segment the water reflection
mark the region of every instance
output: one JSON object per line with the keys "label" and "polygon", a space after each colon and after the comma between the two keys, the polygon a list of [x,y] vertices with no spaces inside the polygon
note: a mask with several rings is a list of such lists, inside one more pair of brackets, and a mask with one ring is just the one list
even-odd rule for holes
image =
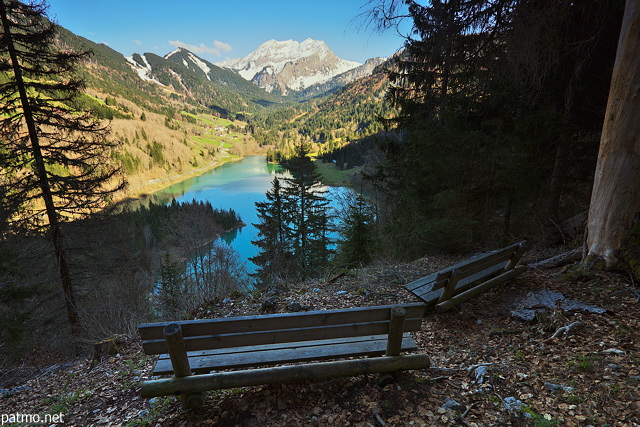
{"label": "water reflection", "polygon": [[[150,201],[160,204],[169,204],[174,197],[178,202],[199,201],[209,201],[214,208],[226,209],[230,208],[237,212],[246,226],[232,231],[220,237],[240,253],[241,257],[246,260],[247,269],[250,273],[255,271],[256,266],[247,259],[258,254],[258,249],[250,242],[257,239],[258,229],[252,225],[258,221],[255,203],[266,200],[265,193],[270,190],[275,176],[287,177],[291,175],[280,166],[266,163],[264,156],[249,156],[240,161],[225,164],[203,175],[178,183],[147,197],[146,204]],[[337,194],[352,191],[344,188],[326,187],[328,198],[332,199],[332,206],[336,205]]]}
{"label": "water reflection", "polygon": [[252,224],[259,222],[255,208],[255,202],[266,200],[265,194],[271,187],[274,176],[290,176],[281,166],[266,163],[264,156],[251,156],[236,162],[228,163],[200,176],[189,179],[171,186],[147,197],[146,203],[152,202],[160,204],[169,204],[174,197],[178,202],[199,201],[209,201],[214,208],[226,209],[230,208],[237,212],[246,226],[240,229],[234,230],[222,236],[222,240],[229,244],[238,251],[243,259],[247,260],[247,268],[251,272],[255,271],[255,266],[247,259],[257,255],[257,249],[251,244],[251,240],[256,240],[258,231]]}

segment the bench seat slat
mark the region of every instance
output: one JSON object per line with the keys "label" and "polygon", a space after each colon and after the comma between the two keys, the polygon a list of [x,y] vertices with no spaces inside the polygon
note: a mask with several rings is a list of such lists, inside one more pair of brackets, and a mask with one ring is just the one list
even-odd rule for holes
{"label": "bench seat slat", "polygon": [[[293,325],[298,328],[352,324],[357,324],[369,322],[388,321],[390,317],[390,312],[395,305],[364,307],[340,310],[323,310],[300,313],[286,313],[269,315],[249,316],[230,318],[219,318],[188,321],[166,322],[139,325],[139,332],[142,340],[163,340],[163,327],[171,323],[177,323],[181,325],[183,336],[188,337],[194,336],[266,331],[284,329],[289,329]],[[420,303],[402,304],[407,311],[407,318],[418,318],[424,315],[425,305]]]}
{"label": "bench seat slat", "polygon": [[[387,342],[387,335],[372,336],[335,340],[327,340],[311,341],[265,346],[231,348],[220,350],[197,352],[200,354],[192,354],[189,358],[190,366],[193,372],[197,374],[218,370],[253,367],[257,366],[341,358],[348,357],[379,356],[385,353]],[[172,374],[173,370],[168,355],[162,355],[154,370],[154,375]],[[403,335],[402,351],[414,351],[418,349],[414,340],[407,333]]]}
{"label": "bench seat slat", "polygon": [[405,285],[405,288],[410,291],[412,291],[416,289],[427,285],[431,283],[438,282],[442,282],[446,283],[451,275],[452,270],[446,270],[448,271],[438,272],[434,273],[416,280]]}
{"label": "bench seat slat", "polygon": [[[304,341],[300,341],[291,343],[287,342],[283,343],[259,345],[251,346],[231,347],[216,349],[211,349],[187,352],[187,357],[214,356],[212,355],[239,353],[246,352],[249,347],[254,351],[294,348],[310,346],[345,343],[355,343],[363,341],[369,341],[378,339],[380,337],[389,337],[386,335],[368,335],[370,336],[365,336],[342,338],[338,338],[322,340]],[[158,359],[169,359],[169,354],[160,354]]]}
{"label": "bench seat slat", "polygon": [[[288,329],[238,333],[228,333],[190,337],[184,337],[185,351],[193,351],[231,347],[249,346],[290,342],[352,337],[366,335],[373,335],[388,334],[389,328],[389,320],[384,321],[336,325],[334,326],[319,326],[304,328],[299,327]],[[164,339],[143,341],[143,348],[146,354],[160,354],[168,352]],[[416,318],[407,318],[404,323],[404,332],[420,330],[422,317]],[[290,324],[289,327],[293,326],[298,324]]]}

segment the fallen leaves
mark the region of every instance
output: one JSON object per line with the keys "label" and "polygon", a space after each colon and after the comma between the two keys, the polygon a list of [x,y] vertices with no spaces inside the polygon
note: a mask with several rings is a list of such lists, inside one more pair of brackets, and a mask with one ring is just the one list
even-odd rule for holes
{"label": "fallen leaves", "polygon": [[[46,374],[22,383],[24,388],[5,398],[0,397],[0,413],[11,413],[29,408],[30,412],[44,412],[59,408],[64,411],[66,425],[256,426],[358,426],[362,427],[456,425],[479,426],[506,425],[640,425],[640,370],[638,302],[624,277],[613,275],[598,276],[598,282],[580,284],[560,280],[554,275],[531,271],[520,276],[512,287],[508,285],[492,290],[461,306],[458,311],[442,315],[430,315],[424,319],[422,329],[415,337],[420,348],[432,358],[432,369],[399,373],[396,383],[380,388],[374,374],[316,382],[273,385],[209,392],[205,407],[197,412],[183,410],[176,398],[141,399],[138,394],[138,382],[150,376],[153,360],[143,355],[136,339],[129,339],[119,355],[107,358],[90,371],[88,359],[46,370]],[[295,303],[315,309],[387,304],[417,301],[401,286],[409,281],[455,263],[457,259],[425,259],[400,265],[382,264],[353,272],[325,285],[310,283],[289,289],[283,288],[274,293],[275,311],[285,311]],[[611,308],[607,313],[557,313],[529,322],[511,318],[506,302],[515,295],[524,295],[530,289],[550,289],[581,301]],[[253,293],[247,298],[205,307],[195,313],[195,317],[233,316],[259,313],[264,297]],[[522,409],[508,411],[503,403],[507,399],[522,402]],[[556,330],[580,321],[583,326],[566,329],[567,333],[552,338]],[[555,389],[545,388],[545,383],[557,385]],[[445,404],[450,398],[460,405]],[[478,378],[476,369],[485,366]]]}

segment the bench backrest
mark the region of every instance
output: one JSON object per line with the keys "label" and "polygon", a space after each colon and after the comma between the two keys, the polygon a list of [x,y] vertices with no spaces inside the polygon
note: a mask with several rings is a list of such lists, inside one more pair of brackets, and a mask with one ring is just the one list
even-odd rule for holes
{"label": "bench backrest", "polygon": [[[181,325],[186,351],[193,351],[303,341],[308,341],[388,334],[391,310],[398,305],[389,305],[336,310],[325,310],[295,313],[208,319],[200,320],[143,324],[138,329],[143,342],[143,348],[146,354],[159,354],[168,353],[163,333],[164,327],[171,323],[177,323]],[[401,304],[407,312],[403,327],[404,332],[419,331],[426,306],[423,303]]]}
{"label": "bench backrest", "polygon": [[427,302],[432,301],[437,301],[442,292],[442,288],[449,283],[454,273],[459,284],[458,289],[460,290],[476,282],[483,280],[499,273],[513,268],[519,261],[523,254],[526,247],[525,242],[520,242],[498,250],[480,255],[405,285],[405,288],[417,295]]}

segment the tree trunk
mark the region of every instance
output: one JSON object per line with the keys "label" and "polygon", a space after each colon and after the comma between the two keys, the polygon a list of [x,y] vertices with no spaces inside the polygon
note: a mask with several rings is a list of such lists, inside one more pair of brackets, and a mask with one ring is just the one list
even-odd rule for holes
{"label": "tree trunk", "polygon": [[587,249],[589,259],[602,258],[609,268],[618,261],[616,253],[621,247],[625,234],[632,226],[635,218],[640,211],[640,113],[640,54],[640,0],[627,0],[618,46],[601,140],[588,219]]}
{"label": "tree trunk", "polygon": [[[542,220],[544,225],[548,228],[554,227],[552,222],[558,219],[558,209],[566,176],[567,164],[570,152],[571,141],[566,131],[563,131],[557,146],[551,176],[549,183],[549,189],[542,211]],[[565,127],[568,126],[565,122]]]}

